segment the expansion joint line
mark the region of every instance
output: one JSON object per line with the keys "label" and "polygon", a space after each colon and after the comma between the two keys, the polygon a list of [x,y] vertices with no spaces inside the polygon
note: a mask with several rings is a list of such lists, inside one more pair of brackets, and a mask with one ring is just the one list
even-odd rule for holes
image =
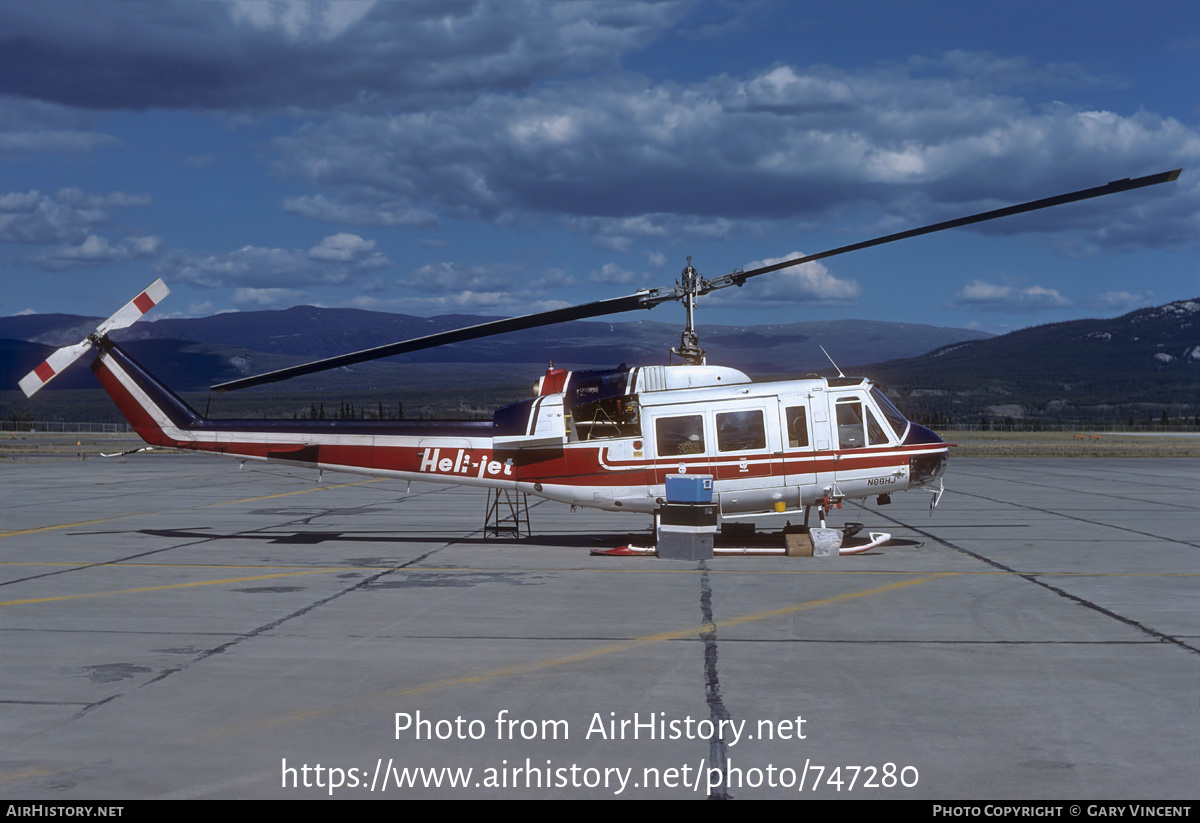
{"label": "expansion joint line", "polygon": [[[1159,535],[1140,529],[1109,523],[1105,523],[1081,517],[1030,505],[1001,500],[974,493],[955,491],[955,493],[966,496],[1037,512],[1046,513],[1085,524],[1109,528],[1141,536],[1148,536],[1158,540],[1194,547],[1200,548],[1200,543]],[[1193,510],[1190,506],[1185,510]]]}
{"label": "expansion joint line", "polygon": [[[211,649],[206,650],[184,665],[165,670],[155,677],[142,684],[137,688],[145,688],[208,658],[221,653],[247,640],[252,639],[277,628],[285,623],[319,608],[340,597],[366,588],[388,575],[423,562],[436,553],[474,535],[483,531],[483,526],[457,539],[448,541],[406,562],[389,567],[360,581],[354,585],[309,604],[278,619],[232,639]],[[76,719],[124,694],[110,695],[110,697],[85,707],[71,719]],[[307,519],[311,520],[315,516],[310,515]]]}
{"label": "expansion joint line", "polygon": [[[700,602],[703,621],[703,628],[699,638],[703,641],[705,693],[712,723],[716,729],[728,728],[725,722],[732,718],[723,702],[717,668],[718,655],[715,623],[712,606],[712,593],[707,565],[702,559],[699,564],[701,588]],[[711,768],[719,769],[721,774],[726,774],[727,748],[723,737],[717,735],[710,740],[709,764]],[[716,800],[731,799],[726,787],[723,782],[710,791],[709,799]]]}
{"label": "expansion joint line", "polygon": [[[896,524],[909,529],[941,545],[971,557],[992,567],[1025,580],[1048,590],[1059,596],[1125,624],[1162,642],[1174,645],[1194,654],[1200,654],[1200,649],[1188,644],[1177,638],[1152,628],[1138,621],[1115,612],[1078,595],[1068,592],[1041,579],[1037,573],[1023,573],[983,555],[965,548],[925,530],[902,521],[882,512],[875,513]],[[866,509],[865,505],[856,502],[859,508]],[[1160,538],[1166,540],[1171,538]]]}

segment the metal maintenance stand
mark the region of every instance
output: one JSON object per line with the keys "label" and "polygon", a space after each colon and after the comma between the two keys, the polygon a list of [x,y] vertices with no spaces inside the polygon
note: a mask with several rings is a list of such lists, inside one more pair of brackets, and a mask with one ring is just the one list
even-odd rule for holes
{"label": "metal maintenance stand", "polygon": [[498,489],[489,489],[485,519],[484,534],[485,538],[500,537],[507,537],[519,540],[532,536],[528,509],[527,494],[523,492]]}

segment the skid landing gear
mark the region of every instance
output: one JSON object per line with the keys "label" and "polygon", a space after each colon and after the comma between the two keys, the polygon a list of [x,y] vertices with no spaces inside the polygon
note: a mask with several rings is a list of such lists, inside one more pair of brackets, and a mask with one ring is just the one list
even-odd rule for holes
{"label": "skid landing gear", "polygon": [[863,524],[854,522],[846,522],[840,531],[827,527],[826,517],[833,508],[842,508],[843,498],[827,493],[816,506],[820,526],[814,529],[809,526],[810,515],[814,507],[811,503],[804,506],[804,528],[815,547],[819,545],[833,546],[839,555],[862,553],[891,541],[891,534],[884,532],[868,532],[867,538],[856,537],[863,528]]}
{"label": "skid landing gear", "polygon": [[[787,526],[782,532],[766,533],[757,532],[752,524],[734,524],[727,522],[716,535],[712,551],[714,557],[737,556],[773,556],[814,557],[862,554],[890,542],[892,534],[884,532],[868,532],[860,537],[863,527],[861,523],[845,523],[841,529],[825,528],[826,509],[819,507],[821,527],[809,527],[807,523],[812,505],[805,508],[805,524],[801,526]],[[594,549],[589,553],[596,556],[657,556],[656,546],[638,542],[608,550]],[[653,542],[653,536],[649,536],[647,543]]]}
{"label": "skid landing gear", "polygon": [[[843,500],[841,497],[835,497],[827,494],[817,506],[820,524],[820,528],[826,528],[826,517],[829,511],[835,508],[841,509]],[[809,526],[809,520],[813,505],[809,504],[804,506],[804,526],[807,530]]]}

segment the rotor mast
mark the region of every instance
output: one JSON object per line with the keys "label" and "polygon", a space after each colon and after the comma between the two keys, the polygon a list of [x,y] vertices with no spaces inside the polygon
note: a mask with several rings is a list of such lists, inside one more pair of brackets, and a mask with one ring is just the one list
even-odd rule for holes
{"label": "rotor mast", "polygon": [[677,297],[684,303],[686,314],[686,324],[682,333],[679,347],[670,349],[672,353],[679,357],[688,365],[703,365],[705,361],[705,350],[700,347],[694,323],[694,310],[697,296],[708,290],[703,288],[704,280],[691,264],[691,256],[687,256],[688,264],[681,274],[681,279],[676,286]]}

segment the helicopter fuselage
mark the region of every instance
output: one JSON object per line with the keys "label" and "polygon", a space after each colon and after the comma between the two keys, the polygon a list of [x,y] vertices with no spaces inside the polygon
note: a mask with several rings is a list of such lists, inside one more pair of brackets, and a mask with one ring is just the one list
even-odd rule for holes
{"label": "helicopter fuselage", "polygon": [[667,475],[711,475],[715,500],[723,514],[790,511],[832,500],[886,495],[935,482],[945,470],[949,448],[931,431],[906,420],[868,379],[820,377],[757,384],[735,369],[703,365],[653,366],[582,372],[547,371],[535,397],[497,410],[491,421],[273,420],[218,420],[199,415],[107,338],[92,369],[137,432],[150,445],[369,475],[456,483],[518,491],[579,506],[615,511],[652,512],[663,503]]}
{"label": "helicopter fuselage", "polygon": [[948,446],[930,430],[910,422],[866,378],[812,378],[755,384],[740,370],[708,366],[693,323],[696,298],[779,270],[901,240],[1175,181],[1182,171],[1175,169],[973,214],[707,279],[689,263],[673,286],[451,329],[217,384],[213,391],[230,391],[451,344],[682,301],[688,316],[679,347],[672,351],[684,364],[576,372],[550,368],[539,382],[535,397],[497,410],[491,421],[215,420],[200,415],[133,361],[107,335],[135,323],[170,292],[160,278],[106,320],[82,342],[59,348],[18,382],[29,397],[95,346],[101,351],[92,368],[135,430],[151,445],[402,479],[426,479],[520,491],[576,505],[611,510],[652,512],[662,505],[668,475],[711,475],[715,500],[725,516],[783,511],[878,495],[880,503],[889,502],[891,493],[939,482],[948,461]]}

